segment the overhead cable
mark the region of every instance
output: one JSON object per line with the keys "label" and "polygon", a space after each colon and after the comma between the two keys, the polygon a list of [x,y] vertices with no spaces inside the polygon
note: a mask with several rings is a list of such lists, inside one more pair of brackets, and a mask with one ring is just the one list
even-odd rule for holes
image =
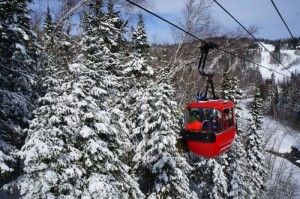
{"label": "overhead cable", "polygon": [[290,70],[284,65],[281,62],[281,61],[276,58],[262,43],[249,31],[232,15],[231,16],[230,12],[225,9],[218,1],[214,0],[213,1],[222,9],[233,19],[247,32],[250,36],[264,48],[277,62],[285,68],[288,72],[292,74]]}
{"label": "overhead cable", "polygon": [[151,11],[147,9],[132,1],[128,0],[125,0],[128,2],[145,11],[158,18],[171,25],[182,31],[198,40],[200,40],[201,42],[208,43],[202,39],[199,38],[193,34],[184,29],[173,23],[165,19]]}
{"label": "overhead cable", "polygon": [[272,3],[274,7],[279,15],[281,19],[285,25],[291,36],[294,41],[295,39],[290,30],[288,26],[280,13],[277,7],[273,1],[274,0],[271,0]]}
{"label": "overhead cable", "polygon": [[[140,5],[130,0],[124,0],[131,4],[158,18],[169,24],[174,27],[180,30],[189,35],[202,42],[207,43],[206,41],[198,37],[184,29],[173,23],[167,20],[151,11]],[[223,49],[217,49],[220,51],[228,54],[232,56],[236,57],[240,59],[251,63],[269,70],[286,77],[290,78],[290,77],[286,75],[269,68],[255,62],[248,59],[242,57],[236,54]]]}
{"label": "overhead cable", "polygon": [[290,77],[286,75],[281,73],[269,68],[264,66],[260,64],[245,58],[231,52],[227,51],[223,49],[220,49],[220,51],[222,51],[230,55],[237,57],[242,60],[246,61],[258,66],[269,70],[269,71],[273,71],[273,72],[289,78],[290,78]]}

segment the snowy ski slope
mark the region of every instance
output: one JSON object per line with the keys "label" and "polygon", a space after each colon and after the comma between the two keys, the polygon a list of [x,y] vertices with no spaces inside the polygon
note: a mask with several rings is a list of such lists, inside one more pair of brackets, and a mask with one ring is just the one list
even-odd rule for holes
{"label": "snowy ski slope", "polygon": [[[300,70],[300,50],[280,50],[281,56],[281,63],[285,66],[283,66],[279,64],[271,64],[270,62],[270,58],[272,57],[269,52],[265,50],[262,46],[259,45],[261,50],[261,62],[260,64],[271,69],[288,76],[290,76],[290,72],[289,71],[293,72],[297,71],[299,74]],[[265,68],[259,67],[262,74],[263,78],[270,78],[273,71],[271,71]],[[274,46],[270,44],[262,43],[271,53],[273,52],[275,48]],[[279,74],[275,73],[276,80],[283,80],[284,76],[283,76]],[[289,69],[287,71],[286,67],[287,68]],[[276,59],[275,62],[277,62]]]}

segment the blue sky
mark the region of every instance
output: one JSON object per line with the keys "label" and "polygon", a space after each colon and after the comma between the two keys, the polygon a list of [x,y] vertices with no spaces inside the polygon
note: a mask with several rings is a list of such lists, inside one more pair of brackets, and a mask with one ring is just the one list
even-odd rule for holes
{"label": "blue sky", "polygon": [[[251,25],[257,25],[261,27],[259,33],[255,35],[258,38],[276,39],[283,38],[290,38],[290,35],[284,24],[280,18],[272,4],[271,0],[216,0],[235,17],[247,28]],[[300,0],[273,0],[278,8],[294,36],[299,38],[300,34]],[[173,41],[171,33],[170,25],[151,15],[141,12],[144,14],[147,31],[150,42],[171,42]],[[181,14],[186,0],[151,0],[152,5],[149,9],[172,22],[176,23]],[[212,16],[224,27],[227,29],[235,29],[239,25],[216,4],[214,2],[211,12],[212,12]],[[33,7],[41,6],[44,10],[49,3],[53,12],[57,6],[59,1],[55,0],[34,0],[35,4]],[[139,9],[135,10],[139,12]],[[126,0],[119,0],[124,1]]]}
{"label": "blue sky", "polygon": [[[218,0],[218,2],[243,24],[246,28],[252,25],[257,25],[261,27],[260,32],[254,36],[258,38],[276,39],[283,38],[290,38],[290,35],[284,24],[280,18],[272,4],[271,0]],[[300,36],[300,0],[273,0],[280,12],[290,29],[295,38]],[[145,21],[150,41],[163,42],[172,42],[171,30],[169,25],[156,18],[149,15],[150,14],[145,14],[146,19]],[[150,9],[154,12],[173,22],[176,22],[183,8],[186,1],[184,0],[156,0]],[[214,3],[211,11],[214,18],[223,26],[228,29],[236,29],[239,25],[216,4]]]}

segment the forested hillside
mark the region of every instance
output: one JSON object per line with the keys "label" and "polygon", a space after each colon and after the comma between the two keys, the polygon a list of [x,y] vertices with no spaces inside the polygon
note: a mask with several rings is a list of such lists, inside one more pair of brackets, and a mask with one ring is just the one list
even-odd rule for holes
{"label": "forested hillside", "polygon": [[[186,34],[173,30],[177,42],[164,44],[156,43],[150,45],[143,14],[124,1],[104,0],[61,0],[59,6],[36,9],[30,0],[0,0],[0,198],[165,198],[267,198],[277,194],[272,183],[275,171],[270,163],[272,158],[265,150],[270,141],[266,139],[265,116],[279,120],[299,132],[300,120],[300,77],[299,73],[300,53],[288,39],[274,41],[261,40],[292,72],[283,77],[275,73],[263,71],[260,66],[215,49],[209,52],[205,70],[213,74],[217,97],[230,100],[235,104],[235,116],[238,128],[233,145],[228,152],[215,158],[201,158],[190,152],[180,153],[176,147],[177,140],[180,136],[180,124],[187,104],[195,100],[196,92],[204,92],[206,81],[197,70],[200,54],[199,42]],[[200,37],[218,44],[219,48],[228,50],[233,54],[276,69],[276,59],[265,54],[265,50],[256,42],[241,31],[229,32],[221,31],[211,18],[208,1],[188,0],[185,9],[198,8],[184,13],[179,23],[186,29]],[[296,198],[298,193],[287,190],[277,185],[292,198]],[[148,1],[134,1],[148,7]],[[247,105],[239,102],[246,99]]]}

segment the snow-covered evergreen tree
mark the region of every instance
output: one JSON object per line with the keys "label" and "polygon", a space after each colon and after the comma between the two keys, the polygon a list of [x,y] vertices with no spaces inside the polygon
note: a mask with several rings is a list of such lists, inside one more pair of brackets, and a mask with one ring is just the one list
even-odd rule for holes
{"label": "snow-covered evergreen tree", "polygon": [[192,173],[191,178],[192,181],[195,185],[198,196],[198,198],[217,198],[215,199],[227,198],[229,197],[228,188],[228,180],[226,174],[223,169],[229,165],[223,160],[226,160],[226,158],[222,156],[215,159],[208,159],[192,158],[193,160],[193,165],[194,169]]}
{"label": "snow-covered evergreen tree", "polygon": [[104,198],[108,197],[125,198],[137,198],[142,196],[135,181],[128,174],[129,168],[119,161],[117,156],[112,151],[115,144],[115,139],[117,132],[109,126],[110,116],[103,106],[107,92],[98,81],[101,77],[100,73],[87,66],[77,62],[69,66],[71,74],[62,85],[62,88],[58,88],[59,93],[54,91],[47,93],[46,96],[39,99],[40,107],[36,112],[37,117],[31,122],[29,133],[30,136],[19,155],[24,158],[24,170],[25,174],[18,179],[18,185],[20,189],[21,196],[25,198],[46,198],[50,197],[67,198],[77,198],[81,197]]}
{"label": "snow-covered evergreen tree", "polygon": [[23,131],[24,128],[28,127],[28,121],[32,116],[33,101],[35,96],[33,86],[35,80],[34,71],[36,63],[36,47],[34,34],[30,29],[30,21],[29,10],[26,6],[32,1],[28,0],[14,0],[12,1],[0,0],[0,177],[1,185],[9,180],[7,176],[3,178],[5,172],[11,172],[16,165],[7,164],[9,163],[15,162],[9,153],[15,148],[19,149],[23,145],[26,135]]}
{"label": "snow-covered evergreen tree", "polygon": [[129,131],[125,124],[126,116],[124,112],[123,106],[120,101],[127,95],[120,96],[126,91],[126,79],[123,71],[125,66],[124,62],[125,53],[122,47],[123,37],[123,28],[121,25],[123,22],[119,15],[119,12],[114,10],[113,4],[110,0],[107,5],[107,14],[102,6],[106,5],[101,1],[97,1],[94,4],[90,4],[89,9],[85,11],[85,21],[83,24],[84,29],[86,30],[83,36],[85,41],[91,45],[87,51],[93,54],[85,53],[88,56],[104,69],[108,71],[104,82],[109,82],[107,86],[108,96],[106,103],[108,110],[111,114],[111,125],[115,127],[118,131],[119,148],[116,149],[122,161],[128,160],[128,150],[132,147],[128,137]]}
{"label": "snow-covered evergreen tree", "polygon": [[[239,117],[237,117],[237,124],[238,128],[237,133],[235,137],[235,140],[229,152],[227,153],[228,157],[229,166],[226,169],[227,176],[229,183],[229,194],[230,198],[248,198],[248,196],[249,188],[247,184],[248,182],[248,175],[247,171],[248,166],[246,160],[246,154],[245,147],[242,142],[242,141],[244,137],[244,133],[241,120]],[[235,115],[240,116],[240,114],[239,110],[237,110]]]}
{"label": "snow-covered evergreen tree", "polygon": [[263,107],[262,103],[263,103],[261,98],[260,96],[260,92],[258,88],[256,88],[253,102],[251,108],[251,112],[253,124],[255,125],[256,130],[260,130],[262,129],[263,119],[262,111]]}
{"label": "snow-covered evergreen tree", "polygon": [[292,86],[291,88],[292,90],[290,98],[291,99],[292,117],[296,122],[300,123],[300,99],[300,75],[296,73],[292,75],[291,76],[291,82]]}
{"label": "snow-covered evergreen tree", "polygon": [[[35,112],[36,118],[31,121],[26,143],[18,154],[24,159],[24,174],[15,183],[20,189],[21,197],[26,198],[144,198],[143,194],[140,190],[137,183],[129,174],[129,167],[120,161],[116,150],[120,148],[122,134],[117,131],[111,124],[111,115],[109,111],[109,88],[115,84],[115,79],[108,69],[109,65],[110,52],[104,41],[101,29],[106,29],[109,24],[105,21],[101,21],[96,14],[85,11],[85,27],[82,39],[78,47],[81,52],[73,62],[66,67],[53,64],[53,76],[43,81],[53,81],[55,75],[59,78],[64,74],[59,83],[47,88],[46,95],[38,100],[39,106]],[[96,2],[91,1],[88,8],[92,10]]]}
{"label": "snow-covered evergreen tree", "polygon": [[127,76],[132,77],[130,82],[131,87],[135,87],[138,88],[148,86],[146,85],[150,83],[149,80],[153,78],[154,72],[153,68],[150,65],[154,58],[150,55],[149,51],[150,45],[147,40],[147,36],[146,31],[144,26],[144,22],[141,13],[139,16],[139,20],[137,28],[132,31],[131,36],[132,34],[132,39],[133,51],[129,56],[129,60],[126,67],[125,71],[127,74]]}
{"label": "snow-covered evergreen tree", "polygon": [[299,78],[300,80],[300,75],[298,74],[292,74],[290,79],[284,81],[281,85],[281,91],[279,95],[279,106],[278,106],[280,111],[278,115],[279,118],[283,119],[287,119],[290,121],[299,123],[300,119],[300,100],[299,102],[300,96],[300,83]]}
{"label": "snow-covered evergreen tree", "polygon": [[249,182],[248,187],[249,185],[249,198],[257,198],[261,194],[264,189],[265,180],[266,176],[266,167],[263,146],[262,136],[260,135],[262,128],[263,119],[262,112],[262,100],[260,97],[260,92],[258,87],[255,92],[254,100],[251,107],[251,115],[249,127],[248,132],[248,140],[246,144],[246,151],[247,155],[246,157],[246,161],[249,166],[248,176]]}
{"label": "snow-covered evergreen tree", "polygon": [[266,113],[271,115],[277,117],[277,113],[276,106],[278,102],[278,91],[276,82],[274,73],[272,73],[271,78],[266,80],[267,92],[267,96],[265,101],[264,104],[266,107]]}
{"label": "snow-covered evergreen tree", "polygon": [[108,21],[112,24],[116,31],[110,31],[110,37],[113,42],[111,46],[111,51],[114,53],[124,53],[125,44],[124,40],[123,35],[124,29],[127,24],[127,21],[122,20],[120,16],[120,11],[117,11],[115,7],[114,8],[115,2],[112,0],[108,0],[107,5],[107,15]]}
{"label": "snow-covered evergreen tree", "polygon": [[154,70],[151,66],[151,62],[154,58],[150,56],[149,51],[150,45],[148,42],[143,20],[142,15],[139,15],[139,20],[138,24],[137,29],[132,31],[132,38],[133,50],[129,56],[129,59],[127,63],[124,71],[129,78],[127,82],[129,90],[126,94],[126,98],[122,101],[128,114],[127,119],[127,126],[131,129],[135,128],[138,124],[137,118],[140,111],[140,108],[137,102],[143,97],[144,93],[143,89],[145,89],[152,83],[154,75]]}
{"label": "snow-covered evergreen tree", "polygon": [[229,99],[231,97],[231,93],[233,92],[231,84],[230,69],[228,65],[226,65],[226,66],[223,73],[223,80],[221,86],[221,95],[222,99]]}
{"label": "snow-covered evergreen tree", "polygon": [[127,82],[128,78],[124,71],[126,68],[126,55],[125,42],[124,35],[126,22],[120,18],[120,12],[116,9],[112,0],[107,1],[107,14],[105,15],[106,19],[107,30],[104,33],[105,40],[104,41],[109,53],[107,53],[108,61],[108,69],[115,80],[114,86],[111,86],[109,91],[110,99],[109,106],[112,119],[112,124],[118,131],[120,135],[120,148],[118,149],[118,153],[121,160],[127,163],[131,162],[128,153],[132,147],[129,137],[129,130],[126,125],[126,115],[124,107],[122,101],[127,94],[128,90]]}
{"label": "snow-covered evergreen tree", "polygon": [[237,131],[234,142],[230,150],[227,154],[226,158],[229,165],[226,169],[226,175],[229,182],[228,189],[230,198],[247,198],[247,194],[248,188],[246,184],[247,182],[247,175],[246,171],[247,166],[245,161],[246,153],[242,141],[245,137],[241,118],[241,111],[242,109],[238,102],[242,99],[242,92],[239,86],[239,82],[236,76],[230,78],[230,69],[227,67],[224,72],[223,78],[222,91],[222,95],[224,99],[228,99],[232,101],[235,105],[235,117],[237,125]]}
{"label": "snow-covered evergreen tree", "polygon": [[159,79],[148,86],[143,93],[142,99],[137,102],[140,108],[140,114],[138,118],[138,124],[134,130],[142,133],[142,139],[137,148],[133,160],[136,164],[135,167],[135,171],[141,176],[139,180],[141,187],[148,198],[193,198],[195,197],[194,193],[189,190],[189,181],[186,173],[190,171],[191,167],[189,166],[184,158],[180,156],[175,146],[178,128],[176,118],[176,109],[177,105],[174,99],[175,94],[168,75],[168,70],[161,70]]}
{"label": "snow-covered evergreen tree", "polygon": [[47,7],[46,18],[45,16],[44,27],[44,32],[43,30],[44,34],[44,40],[43,38],[44,42],[42,43],[46,43],[49,38],[50,40],[50,36],[55,33],[52,32],[55,30],[55,29],[51,14],[49,4]]}
{"label": "snow-covered evergreen tree", "polygon": [[[59,85],[60,83],[68,73],[68,65],[71,63],[76,51],[74,45],[74,41],[71,36],[67,34],[65,29],[63,26],[52,21],[52,17],[48,6],[44,24],[44,28],[42,34],[42,38],[41,43],[42,49],[39,61],[39,69],[38,67],[39,77],[38,81],[39,85],[39,93],[42,97],[49,86],[49,89],[55,85]],[[57,73],[59,69],[61,73]],[[64,67],[64,70],[60,69]]]}
{"label": "snow-covered evergreen tree", "polygon": [[285,83],[284,81],[282,85],[281,86],[281,91],[279,97],[279,107],[281,107],[281,111],[279,115],[277,116],[282,119],[289,117],[289,113],[291,113],[292,106],[290,96],[291,90],[291,86],[292,86],[291,82],[287,81]]}
{"label": "snow-covered evergreen tree", "polygon": [[[139,115],[142,111],[140,105],[144,99],[145,91],[144,91],[151,82],[154,75],[154,69],[150,66],[153,59],[149,53],[149,48],[150,46],[147,40],[147,37],[144,26],[142,17],[140,14],[139,19],[140,19],[139,24],[136,30],[133,30],[132,46],[132,50],[130,54],[126,60],[126,64],[124,64],[123,76],[123,91],[119,97],[119,102],[116,107],[124,113],[125,113],[126,128],[130,131],[129,136],[132,141],[134,141],[134,145],[128,148],[128,157],[130,160],[132,155],[129,151],[133,152],[135,149],[137,143],[141,140],[142,136],[140,132],[134,134],[132,130],[138,126],[138,119]],[[140,43],[140,45],[133,45],[136,43]],[[139,38],[139,42],[135,41]]]}
{"label": "snow-covered evergreen tree", "polygon": [[231,100],[237,107],[238,111],[239,110],[241,109],[239,104],[238,103],[242,97],[242,91],[240,87],[239,86],[239,81],[237,77],[235,76],[232,77],[230,68],[228,67],[226,67],[224,71],[223,78],[221,93],[222,98],[225,99]]}

